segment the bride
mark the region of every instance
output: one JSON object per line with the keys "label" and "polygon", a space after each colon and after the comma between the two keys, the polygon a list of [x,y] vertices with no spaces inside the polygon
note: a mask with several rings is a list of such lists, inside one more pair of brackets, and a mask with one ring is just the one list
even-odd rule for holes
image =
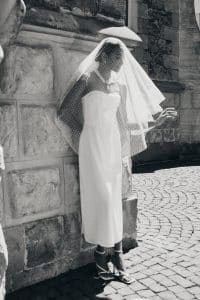
{"label": "bride", "polygon": [[[82,230],[86,241],[97,245],[95,252],[96,267],[99,278],[106,280],[112,280],[115,276],[121,281],[128,284],[135,280],[126,271],[123,259],[122,247],[123,229],[122,206],[122,164],[127,165],[128,158],[146,149],[145,134],[152,126],[161,125],[167,118],[174,119],[177,114],[173,108],[169,108],[163,111],[159,104],[164,100],[163,96],[131,54],[123,42],[115,38],[105,38],[80,65],[69,86],[61,102],[58,112],[59,119],[65,123],[70,131],[68,135],[68,140],[73,149],[79,154],[80,189],[81,200]],[[112,259],[114,271],[110,271],[107,264],[105,248],[114,248]],[[159,114],[156,120],[152,117]]]}

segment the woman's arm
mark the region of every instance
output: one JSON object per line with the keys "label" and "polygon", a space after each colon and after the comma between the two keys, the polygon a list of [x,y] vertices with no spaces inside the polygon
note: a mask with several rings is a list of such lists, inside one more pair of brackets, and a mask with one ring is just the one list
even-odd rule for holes
{"label": "woman's arm", "polygon": [[77,128],[81,128],[83,123],[83,120],[81,100],[85,92],[87,86],[87,82],[89,77],[86,75],[82,75],[78,81],[76,81],[76,82],[72,88],[65,97],[60,107],[57,112],[58,117],[65,123],[69,126],[76,126]]}

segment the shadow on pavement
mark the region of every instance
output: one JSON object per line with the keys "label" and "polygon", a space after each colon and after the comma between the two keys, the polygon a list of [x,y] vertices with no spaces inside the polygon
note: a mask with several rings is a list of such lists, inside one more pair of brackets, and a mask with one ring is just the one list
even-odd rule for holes
{"label": "shadow on pavement", "polygon": [[55,278],[47,280],[43,282],[36,284],[32,286],[21,289],[6,296],[6,300],[62,300],[109,300],[113,300],[109,297],[105,296],[104,291],[106,283],[99,279],[94,279],[95,269],[94,263],[87,266],[74,270],[68,272]]}

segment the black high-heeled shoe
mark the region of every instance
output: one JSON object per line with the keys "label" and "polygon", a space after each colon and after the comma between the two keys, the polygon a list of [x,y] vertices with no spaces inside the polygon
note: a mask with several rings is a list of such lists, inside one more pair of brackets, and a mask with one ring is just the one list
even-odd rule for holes
{"label": "black high-heeled shoe", "polygon": [[[116,261],[116,257],[114,254],[111,258],[111,261],[113,265],[113,273],[116,278],[117,279],[122,282],[126,284],[130,284],[136,281],[136,279],[130,275],[127,271],[123,270],[120,270],[118,266],[117,265]],[[115,253],[124,253],[120,250],[114,250]]]}
{"label": "black high-heeled shoe", "polygon": [[97,276],[95,276],[95,279],[99,279],[99,278],[105,281],[109,281],[114,279],[115,278],[112,272],[108,269],[106,269],[98,263],[97,264],[97,260],[96,256],[99,255],[105,255],[105,251],[101,252],[97,250],[95,250],[95,254],[94,252],[96,266]]}

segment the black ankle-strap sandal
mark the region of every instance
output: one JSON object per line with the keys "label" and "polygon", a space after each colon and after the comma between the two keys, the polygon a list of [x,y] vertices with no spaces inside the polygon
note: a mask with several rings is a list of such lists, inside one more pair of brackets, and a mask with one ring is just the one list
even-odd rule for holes
{"label": "black ankle-strap sandal", "polygon": [[[113,264],[113,273],[117,280],[118,280],[126,284],[130,284],[136,281],[134,277],[132,277],[129,273],[124,270],[119,270],[116,266],[115,256],[112,256],[111,260]],[[121,250],[114,250],[114,252],[119,253],[123,253],[123,251]]]}
{"label": "black ankle-strap sandal", "polygon": [[[96,262],[95,261],[96,265],[96,267],[97,275],[93,278],[97,279],[101,279],[105,281],[109,281],[114,279],[115,278],[113,274],[110,270],[106,270],[105,268],[101,266]],[[103,252],[101,252],[97,250],[95,250],[95,254],[101,255],[105,255],[105,251]]]}

